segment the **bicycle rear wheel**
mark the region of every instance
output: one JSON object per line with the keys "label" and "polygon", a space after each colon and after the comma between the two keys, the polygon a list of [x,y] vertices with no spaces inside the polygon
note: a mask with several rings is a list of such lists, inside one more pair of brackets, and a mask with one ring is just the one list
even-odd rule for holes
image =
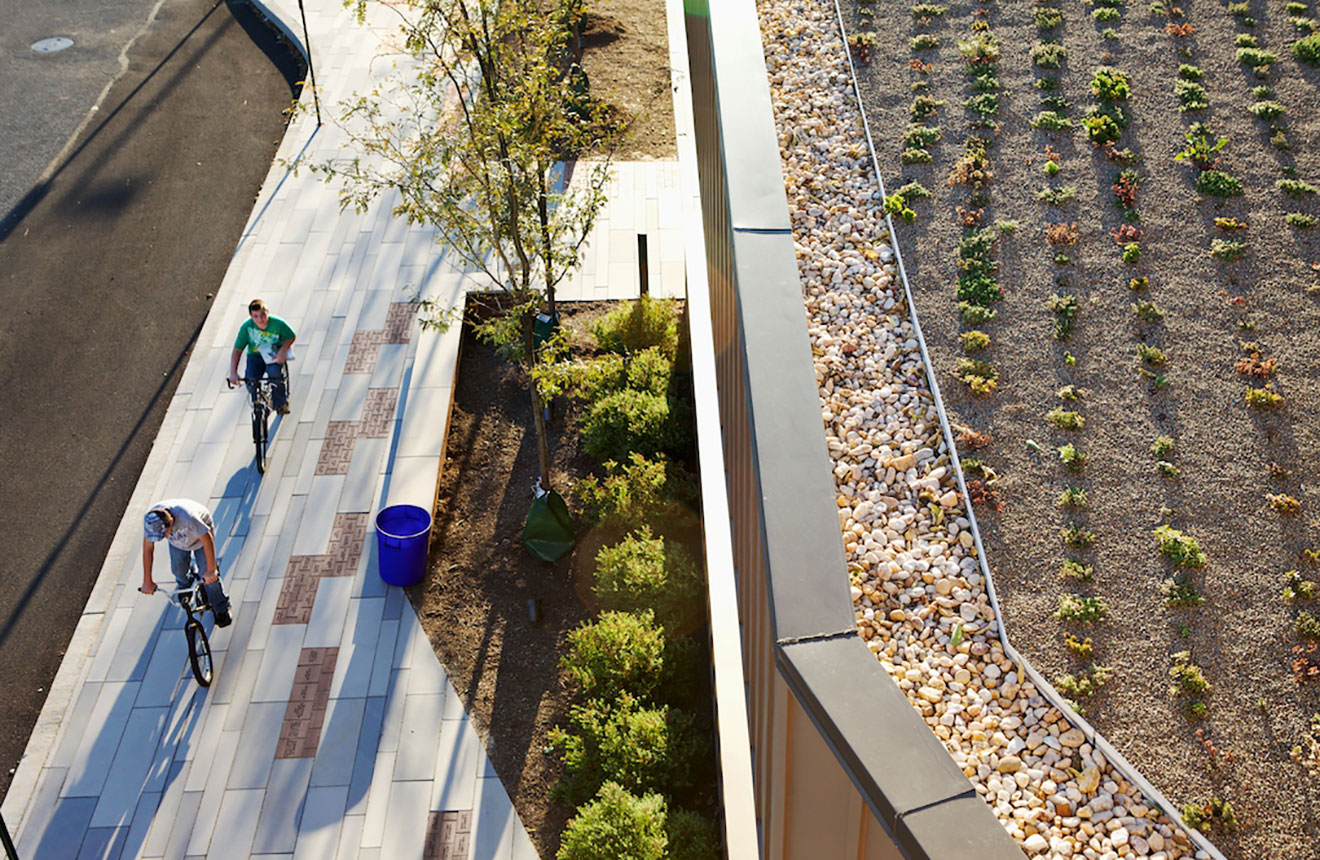
{"label": "bicycle rear wheel", "polygon": [[207,688],[211,683],[213,676],[213,668],[211,651],[208,638],[202,625],[195,619],[190,617],[184,629],[188,645],[190,662],[193,673],[199,685]]}
{"label": "bicycle rear wheel", "polygon": [[257,471],[264,475],[268,433],[268,412],[263,403],[259,402],[254,405],[253,420],[253,438],[255,449]]}

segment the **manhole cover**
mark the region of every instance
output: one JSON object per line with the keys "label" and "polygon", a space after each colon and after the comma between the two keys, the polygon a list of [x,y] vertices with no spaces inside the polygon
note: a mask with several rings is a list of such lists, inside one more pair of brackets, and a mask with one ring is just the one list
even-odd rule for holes
{"label": "manhole cover", "polygon": [[31,45],[31,49],[37,53],[55,53],[71,47],[74,43],[71,38],[60,36],[39,40]]}

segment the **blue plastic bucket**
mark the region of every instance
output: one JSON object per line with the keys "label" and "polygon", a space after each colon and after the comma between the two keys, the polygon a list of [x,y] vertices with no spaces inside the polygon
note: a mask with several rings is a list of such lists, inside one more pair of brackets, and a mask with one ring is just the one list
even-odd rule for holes
{"label": "blue plastic bucket", "polygon": [[421,507],[410,505],[394,505],[381,510],[376,517],[376,529],[378,541],[378,570],[383,581],[391,585],[404,587],[414,585],[422,580],[426,570],[428,537],[432,522],[430,513]]}

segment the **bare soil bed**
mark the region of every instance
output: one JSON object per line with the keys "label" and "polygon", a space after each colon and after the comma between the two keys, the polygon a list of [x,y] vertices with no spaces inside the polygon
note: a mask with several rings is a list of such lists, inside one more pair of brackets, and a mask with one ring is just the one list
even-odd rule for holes
{"label": "bare soil bed", "polygon": [[[1115,22],[1095,23],[1090,4],[1059,2],[1064,23],[1052,32],[1068,51],[1056,93],[1038,92],[1031,50],[1040,40],[1030,3],[998,7],[950,2],[942,15],[918,26],[906,3],[876,2],[873,22],[862,19],[854,0],[843,0],[848,32],[878,31],[869,65],[858,67],[863,101],[888,191],[918,180],[934,196],[909,203],[918,220],[897,226],[897,237],[951,420],[995,439],[974,453],[994,470],[1002,510],[976,505],[1010,638],[1048,678],[1085,667],[1063,644],[1064,633],[1092,637],[1096,663],[1113,668],[1112,680],[1084,704],[1086,717],[1178,806],[1220,797],[1234,806],[1241,829],[1209,832],[1218,847],[1232,858],[1318,858],[1320,782],[1289,756],[1320,706],[1320,683],[1293,680],[1294,618],[1307,604],[1281,600],[1287,570],[1320,580],[1320,568],[1302,554],[1320,546],[1320,290],[1320,229],[1299,230],[1283,223],[1287,211],[1320,215],[1315,195],[1292,199],[1275,188],[1287,176],[1320,185],[1320,72],[1297,62],[1287,48],[1297,37],[1281,2],[1251,2],[1252,29],[1209,0],[1176,3],[1196,33],[1175,39],[1143,3],[1129,3]],[[993,321],[979,325],[993,340],[981,355],[998,369],[998,392],[976,397],[956,376],[962,326],[957,309],[958,242],[966,233],[956,206],[969,207],[967,190],[945,183],[972,130],[962,102],[973,95],[955,41],[968,38],[975,20],[987,20],[1001,47],[999,109],[980,228],[1015,219],[1018,229],[997,237],[998,280],[1005,293]],[[1121,168],[1089,143],[1083,128],[1052,133],[1030,127],[1043,95],[1064,94],[1078,119],[1095,102],[1087,84],[1098,65],[1120,67],[1132,81],[1131,124],[1118,143],[1138,155],[1141,258],[1127,265],[1111,233],[1124,222],[1110,187]],[[1173,161],[1193,120],[1230,139],[1220,166],[1242,181],[1246,195],[1222,201],[1196,194],[1194,168]],[[1192,608],[1167,607],[1162,587],[1176,572],[1158,553],[1152,530],[1165,522],[1196,537],[1210,562],[1189,577],[1205,602]],[[1171,654],[1188,650],[1213,685],[1204,719],[1189,718],[1170,689]],[[899,163],[914,94],[945,101],[925,123],[943,129],[929,165]],[[1279,363],[1270,381],[1286,401],[1275,410],[1252,410],[1243,392],[1264,384],[1235,372],[1246,340]],[[1095,625],[1066,624],[1052,617],[1063,593],[1100,596],[1109,604],[1109,620]],[[1246,112],[1262,84],[1284,105],[1290,151],[1271,146],[1271,126]],[[1200,66],[1211,106],[1182,114],[1174,90],[1181,63]],[[1235,37],[1250,34],[1279,58],[1263,80],[1235,60]],[[1054,294],[1075,294],[1080,305],[1071,337],[1057,342],[1048,301]],[[1136,349],[1141,342],[1166,352],[1162,388],[1140,372]],[[1150,446],[1160,436],[1172,437],[1177,478],[1160,476]],[[1081,241],[1060,250],[1044,242],[1044,226],[1075,222]],[[1207,253],[1213,239],[1245,241],[1250,249],[1240,262],[1221,262]],[[1090,549],[1069,550],[1059,536],[1066,521],[1091,529],[1097,538]],[[1080,477],[1064,472],[1056,448],[1070,442],[1086,454],[1088,466]],[[1094,566],[1094,581],[1077,584],[1058,575],[1067,554]],[[1083,415],[1085,428],[1069,432],[1050,426],[1044,415],[1059,406]],[[1041,187],[1074,185],[1077,196],[1061,206],[1045,205],[1036,196]],[[1058,497],[1069,486],[1086,489],[1089,505],[1074,514],[1059,508]],[[1164,311],[1161,323],[1140,323],[1131,306],[1144,298]],[[1266,494],[1288,494],[1302,503],[1293,516],[1272,511]],[[936,35],[940,46],[916,52],[908,42],[922,32]],[[1086,389],[1076,403],[1062,403],[1055,393],[1066,384]],[[1246,229],[1229,234],[1215,227],[1215,217],[1245,220]],[[1043,173],[1047,144],[1057,152],[1058,176]],[[1144,293],[1128,289],[1133,277],[1150,279]]]}

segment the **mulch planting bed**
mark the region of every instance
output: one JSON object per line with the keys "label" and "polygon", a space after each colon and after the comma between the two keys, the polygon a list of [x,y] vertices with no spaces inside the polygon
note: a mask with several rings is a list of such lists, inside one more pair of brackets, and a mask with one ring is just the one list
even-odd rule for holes
{"label": "mulch planting bed", "polygon": [[[842,1],[848,33],[876,32],[867,63],[858,67],[862,97],[888,191],[918,181],[931,195],[904,199],[916,221],[894,224],[951,421],[994,438],[986,447],[959,453],[983,461],[992,497],[975,504],[1010,639],[1052,680],[1096,664],[1112,669],[1110,680],[1091,696],[1075,696],[1086,717],[1177,805],[1230,801],[1240,826],[1208,825],[1212,840],[1229,857],[1319,857],[1320,778],[1291,755],[1320,709],[1320,679],[1295,674],[1296,618],[1316,601],[1283,599],[1288,570],[1319,581],[1320,500],[1320,229],[1294,226],[1320,214],[1320,193],[1289,194],[1279,181],[1320,185],[1320,72],[1288,51],[1320,4],[1176,2],[1152,13],[1149,3],[947,4],[914,15],[907,3]],[[985,303],[995,318],[964,325],[959,312],[960,242],[985,229],[1003,299]],[[1114,143],[1130,160],[1093,146],[1080,122],[1090,108],[1106,108],[1090,84],[1102,65],[1124,73],[1131,94],[1117,101],[1128,123]],[[1223,198],[1197,192],[1198,167],[1175,159],[1195,121],[1207,124],[1209,144],[1227,136],[1217,167],[1239,180],[1244,194]],[[976,90],[958,43],[989,33],[999,46],[998,89]],[[1179,569],[1160,553],[1153,530],[1165,523],[1194,537],[1209,560],[1204,567]],[[979,188],[947,181],[971,137],[985,137],[991,178]],[[1174,655],[1185,650],[1212,685],[1208,696],[1172,695]],[[1109,617],[1089,625],[1055,619],[1062,594],[1103,598]],[[976,394],[961,378],[963,359],[986,361],[997,374],[993,393]],[[1123,169],[1134,170],[1139,188],[1128,218],[1112,187]],[[931,163],[912,163],[912,124],[941,130],[924,148]],[[1032,128],[1032,118],[1053,107],[1076,124],[1070,131]],[[1067,54],[1054,69],[1033,62],[1033,49],[1045,42],[1062,44]],[[1070,335],[1057,340],[1054,297],[1073,297]],[[1057,449],[1071,442],[1087,459],[1081,473],[1066,472]],[[1059,532],[1070,523],[1094,533],[1091,546],[1066,546]],[[1284,399],[1272,408],[1252,408],[1244,394],[1265,387]],[[1070,431],[1045,418],[1054,409],[1078,413],[1085,425]],[[1059,575],[1068,556],[1093,569],[1089,582]],[[1065,634],[1092,639],[1093,656],[1082,660],[1064,644]],[[989,91],[997,95],[997,110],[979,112],[963,103]],[[1249,110],[1262,101],[1277,101],[1286,112],[1263,120]],[[960,334],[985,331],[990,345],[970,354]],[[1242,47],[1278,55],[1255,73]],[[1085,507],[1059,504],[1069,486],[1086,492]],[[1160,467],[1151,447],[1159,436],[1174,442]],[[1179,81],[1202,86],[1207,107],[1180,111],[1198,95]],[[1058,10],[1058,26],[1038,28],[1038,9]],[[1146,301],[1163,317],[1142,322],[1133,309]],[[1072,197],[1050,205],[1038,193],[1068,188]],[[929,96],[928,116],[913,118],[913,99]],[[1169,598],[1195,592],[1204,602],[1176,607]],[[1046,226],[1075,225],[1075,243],[1065,229],[1047,242]],[[1066,385],[1082,390],[1076,400],[1058,396]]]}

